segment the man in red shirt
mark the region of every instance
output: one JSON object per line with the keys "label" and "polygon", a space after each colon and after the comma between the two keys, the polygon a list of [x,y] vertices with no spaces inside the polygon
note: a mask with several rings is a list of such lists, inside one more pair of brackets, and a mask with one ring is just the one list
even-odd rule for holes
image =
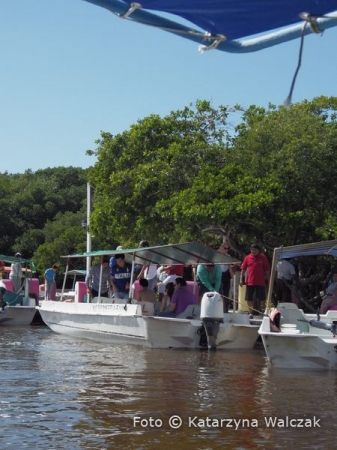
{"label": "man in red shirt", "polygon": [[261,251],[261,247],[257,244],[251,245],[251,253],[246,256],[241,266],[241,270],[240,285],[246,284],[246,299],[250,314],[253,314],[253,300],[256,299],[257,303],[257,308],[260,312],[261,302],[265,302],[266,298],[266,285],[269,281],[270,271],[270,265],[266,256]]}

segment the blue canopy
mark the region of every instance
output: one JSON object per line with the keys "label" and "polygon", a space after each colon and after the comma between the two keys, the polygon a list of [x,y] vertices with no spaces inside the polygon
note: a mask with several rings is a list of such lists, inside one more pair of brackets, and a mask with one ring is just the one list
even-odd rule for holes
{"label": "blue canopy", "polygon": [[337,240],[331,240],[329,241],[325,241],[298,245],[285,247],[275,248],[274,252],[276,256],[276,259],[285,259],[303,256],[308,256],[329,255],[337,258]]}
{"label": "blue canopy", "polygon": [[[128,2],[117,0],[84,0],[105,8],[122,18],[161,28],[165,30],[205,44],[204,50],[215,47],[225,51],[240,52],[254,51],[292,39],[300,37],[303,32],[308,33],[313,32],[320,33],[325,29],[337,25],[337,12],[333,13],[337,6],[336,0],[144,0],[140,3]],[[171,14],[187,20],[203,31],[186,26],[167,18],[167,14],[163,16],[157,15],[158,12]],[[284,29],[268,36],[242,42],[236,40],[282,28]],[[303,31],[303,26],[306,22],[309,26]]]}

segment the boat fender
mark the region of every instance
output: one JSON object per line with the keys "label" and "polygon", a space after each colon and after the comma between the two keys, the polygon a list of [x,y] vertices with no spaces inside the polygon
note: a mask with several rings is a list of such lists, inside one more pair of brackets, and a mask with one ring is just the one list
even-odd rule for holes
{"label": "boat fender", "polygon": [[281,316],[281,312],[276,309],[275,309],[271,312],[270,317],[270,331],[273,332],[281,332],[280,326]]}

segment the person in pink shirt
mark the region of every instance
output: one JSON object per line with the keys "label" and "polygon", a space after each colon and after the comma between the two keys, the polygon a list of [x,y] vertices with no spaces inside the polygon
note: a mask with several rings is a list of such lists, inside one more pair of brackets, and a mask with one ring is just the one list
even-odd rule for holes
{"label": "person in pink shirt", "polygon": [[257,302],[257,310],[260,311],[266,299],[266,288],[270,275],[270,265],[268,259],[262,252],[261,247],[257,244],[253,244],[251,247],[251,253],[246,256],[241,266],[240,286],[246,284],[246,300],[248,305],[249,313],[253,315],[253,302],[255,298]]}

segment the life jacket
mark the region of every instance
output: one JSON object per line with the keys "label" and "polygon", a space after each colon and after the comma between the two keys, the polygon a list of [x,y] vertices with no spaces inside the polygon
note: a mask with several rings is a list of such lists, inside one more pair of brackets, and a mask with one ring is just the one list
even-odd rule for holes
{"label": "life jacket", "polygon": [[270,331],[273,332],[279,332],[282,330],[280,329],[281,313],[276,309],[275,309],[271,312],[270,317]]}

